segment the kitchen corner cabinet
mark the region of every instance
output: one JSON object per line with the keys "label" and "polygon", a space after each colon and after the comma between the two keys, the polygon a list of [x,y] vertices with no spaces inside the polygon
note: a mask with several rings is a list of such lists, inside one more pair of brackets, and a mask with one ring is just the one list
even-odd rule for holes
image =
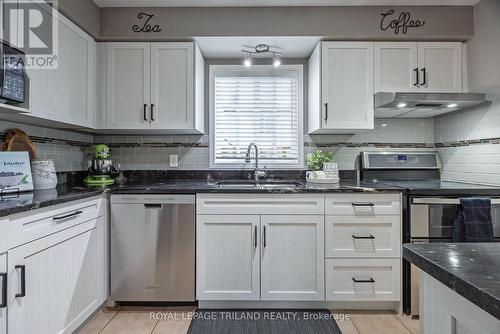
{"label": "kitchen corner cabinet", "polygon": [[44,120],[59,122],[86,128],[95,128],[95,92],[96,69],[96,43],[92,38],[63,15],[59,13],[57,19],[53,18],[54,22],[58,27],[58,67],[54,69],[28,69],[27,74],[30,79],[30,97],[29,101],[30,116]]}
{"label": "kitchen corner cabinet", "polygon": [[431,92],[454,93],[463,91],[463,56],[462,43],[458,42],[375,42],[374,52],[375,56],[375,69],[374,74],[375,92]]}
{"label": "kitchen corner cabinet", "polygon": [[191,42],[151,43],[130,43],[115,42],[107,43],[106,60],[107,65],[106,114],[106,129],[136,130],[153,129],[174,133],[185,134],[195,133],[200,135],[204,130],[204,62],[202,54],[196,44]]}
{"label": "kitchen corner cabinet", "polygon": [[373,76],[374,65],[373,48],[374,42],[321,42],[313,52],[309,60],[309,98],[308,105],[309,134],[334,133],[352,133],[358,130],[373,129],[374,125]]}

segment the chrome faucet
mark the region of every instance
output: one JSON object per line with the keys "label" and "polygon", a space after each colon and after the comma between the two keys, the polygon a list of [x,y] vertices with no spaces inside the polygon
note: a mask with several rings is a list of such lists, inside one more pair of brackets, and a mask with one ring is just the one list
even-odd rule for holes
{"label": "chrome faucet", "polygon": [[254,147],[255,151],[255,161],[254,180],[258,183],[261,177],[265,177],[267,174],[265,170],[259,170],[258,163],[259,162],[258,149],[257,145],[254,143],[250,143],[247,149],[246,157],[245,162],[248,163],[251,161],[250,152],[251,152],[251,148]]}

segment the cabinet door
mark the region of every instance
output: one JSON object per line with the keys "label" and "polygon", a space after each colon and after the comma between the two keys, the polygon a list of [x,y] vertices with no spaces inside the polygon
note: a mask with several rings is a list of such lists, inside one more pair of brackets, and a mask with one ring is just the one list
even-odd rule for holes
{"label": "cabinet door", "polygon": [[0,254],[0,334],[7,334],[7,306],[5,303],[7,299],[7,295],[5,287],[7,286],[7,253],[2,253],[4,254]]}
{"label": "cabinet door", "polygon": [[261,254],[261,300],[324,300],[324,217],[320,215],[267,215],[261,217],[262,241]]}
{"label": "cabinet door", "polygon": [[94,40],[62,15],[58,15],[58,20],[54,20],[54,24],[58,24],[58,64],[56,69],[28,69],[28,75],[30,79],[30,110],[33,116],[80,126],[89,127],[94,127],[95,109],[94,101],[95,95],[95,64],[96,48]]}
{"label": "cabinet door", "polygon": [[151,99],[152,103],[151,120],[151,124],[152,128],[176,130],[193,129],[194,125],[194,59],[193,57],[194,43],[152,43],[151,48]]}
{"label": "cabinet door", "polygon": [[117,43],[108,43],[107,50],[107,95],[106,100],[107,128],[112,129],[150,129],[150,123],[149,115],[150,93],[150,43]]}
{"label": "cabinet door", "polygon": [[418,66],[417,51],[417,42],[375,42],[374,47],[375,62],[374,66],[375,92],[394,92],[398,91],[409,92],[413,92],[418,90],[417,77]]}
{"label": "cabinet door", "polygon": [[[97,246],[98,240],[94,220],[10,250],[8,254],[9,301],[8,326],[9,333],[38,334],[71,333],[100,306],[98,288],[98,257]],[[25,290],[21,287],[25,282]]]}
{"label": "cabinet door", "polygon": [[259,300],[260,296],[259,246],[259,216],[255,215],[197,215],[197,300]]}
{"label": "cabinet door", "polygon": [[418,62],[420,70],[420,87],[419,91],[426,92],[462,92],[462,44],[459,42],[420,42],[418,45]]}
{"label": "cabinet door", "polygon": [[358,129],[372,129],[374,125],[373,92],[373,42],[324,42],[322,48],[322,128],[343,130]]}

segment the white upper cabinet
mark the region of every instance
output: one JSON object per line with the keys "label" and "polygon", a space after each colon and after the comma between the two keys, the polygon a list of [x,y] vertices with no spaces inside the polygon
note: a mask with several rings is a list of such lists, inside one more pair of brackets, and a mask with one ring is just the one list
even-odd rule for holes
{"label": "white upper cabinet", "polygon": [[107,91],[106,106],[107,128],[112,129],[150,129],[150,111],[149,107],[151,78],[150,65],[150,43],[108,43],[107,48]]}
{"label": "white upper cabinet", "polygon": [[111,129],[135,130],[140,129],[153,129],[166,131],[174,133],[204,133],[204,82],[204,61],[201,53],[196,45],[191,42],[153,43],[122,43],[118,42],[107,44],[107,73],[106,114],[107,124],[106,128]]}
{"label": "white upper cabinet", "polygon": [[375,69],[374,74],[375,92],[440,92],[444,93],[463,92],[462,43],[458,42],[375,42]]}
{"label": "white upper cabinet", "polygon": [[458,42],[420,42],[418,45],[418,61],[421,73],[420,78],[420,91],[431,92],[462,92],[462,56],[462,43]]}
{"label": "white upper cabinet", "polygon": [[70,124],[80,127],[87,127],[91,128],[95,126],[95,91],[96,69],[95,65],[96,51],[96,43],[92,38],[60,13],[56,21],[54,17],[54,24],[58,24],[58,67],[54,69],[28,69],[27,73],[30,79],[30,109],[31,115],[37,118]]}
{"label": "white upper cabinet", "polygon": [[356,130],[372,129],[374,125],[373,92],[373,42],[321,42],[314,51],[309,60],[309,133],[351,133]]}
{"label": "white upper cabinet", "polygon": [[375,44],[374,50],[375,62],[374,77],[375,75],[375,92],[391,92],[396,91],[413,92],[418,90],[417,84],[418,60],[418,48],[416,42],[381,42]]}

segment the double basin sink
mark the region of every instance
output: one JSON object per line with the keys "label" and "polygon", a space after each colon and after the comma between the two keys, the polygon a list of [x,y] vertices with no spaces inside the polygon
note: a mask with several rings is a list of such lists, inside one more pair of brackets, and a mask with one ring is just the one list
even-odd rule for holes
{"label": "double basin sink", "polygon": [[293,189],[304,186],[300,183],[296,182],[278,181],[263,181],[259,182],[253,181],[221,181],[216,183],[217,187],[225,189],[289,189]]}

